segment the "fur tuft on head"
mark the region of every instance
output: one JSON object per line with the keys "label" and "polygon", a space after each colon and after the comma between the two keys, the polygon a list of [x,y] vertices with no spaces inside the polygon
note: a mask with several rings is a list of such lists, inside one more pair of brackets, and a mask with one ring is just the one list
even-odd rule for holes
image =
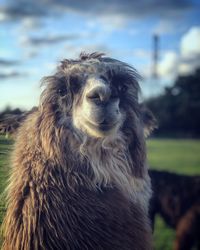
{"label": "fur tuft on head", "polygon": [[94,52],[89,54],[84,52],[83,52],[81,53],[80,54],[80,60],[82,61],[90,59],[101,59],[102,57],[103,55],[104,57],[105,53]]}

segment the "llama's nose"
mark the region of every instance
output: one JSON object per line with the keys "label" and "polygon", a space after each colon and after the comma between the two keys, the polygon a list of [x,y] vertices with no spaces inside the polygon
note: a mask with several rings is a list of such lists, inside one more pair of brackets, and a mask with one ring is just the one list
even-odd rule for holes
{"label": "llama's nose", "polygon": [[97,86],[91,89],[87,94],[87,98],[91,101],[96,102],[105,103],[109,101],[111,95],[111,91],[109,87],[107,86],[103,86],[99,85],[101,86]]}

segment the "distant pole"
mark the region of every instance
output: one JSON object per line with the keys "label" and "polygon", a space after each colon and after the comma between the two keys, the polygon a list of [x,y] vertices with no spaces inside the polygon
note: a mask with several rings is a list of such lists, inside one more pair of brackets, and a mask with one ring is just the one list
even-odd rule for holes
{"label": "distant pole", "polygon": [[159,52],[158,54],[159,48],[159,35],[155,34],[153,36],[153,62],[152,77],[155,79],[159,78],[158,77],[158,71],[157,66],[158,68],[158,64]]}

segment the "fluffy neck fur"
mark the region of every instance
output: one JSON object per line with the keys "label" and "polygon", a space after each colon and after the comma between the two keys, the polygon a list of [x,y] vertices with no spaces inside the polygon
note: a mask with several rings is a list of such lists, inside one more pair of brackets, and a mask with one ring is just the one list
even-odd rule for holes
{"label": "fluffy neck fur", "polygon": [[122,136],[116,136],[110,136],[103,139],[95,139],[89,138],[85,136],[83,142],[80,147],[80,152],[83,157],[87,159],[87,163],[91,167],[94,174],[93,181],[97,186],[110,187],[115,187],[122,191],[124,194],[129,195],[131,194],[131,178],[132,180],[130,165],[131,160],[129,156],[128,149]]}
{"label": "fluffy neck fur", "polygon": [[[43,119],[41,126],[42,143],[47,156],[58,164],[65,168],[67,167],[66,171],[69,172],[69,167],[72,172],[76,171],[83,176],[85,180],[83,185],[88,185],[89,188],[100,189],[105,187],[112,188],[117,188],[126,197],[131,200],[139,199],[137,198],[148,196],[144,199],[148,201],[149,195],[146,190],[150,189],[150,183],[147,174],[140,178],[133,175],[133,165],[137,164],[137,162],[133,162],[129,150],[128,139],[123,133],[119,131],[114,135],[103,138],[95,138],[87,136],[80,131],[74,128],[72,124],[68,124],[67,128],[63,128],[58,129],[54,123],[43,123]],[[51,145],[51,148],[50,148],[45,145]],[[143,195],[139,194],[140,192],[144,193]],[[143,162],[144,166],[147,163]]]}
{"label": "fluffy neck fur", "polygon": [[94,138],[78,133],[78,139],[80,143],[78,147],[78,151],[80,156],[80,161],[87,163],[87,169],[91,169],[93,174],[92,179],[93,188],[101,189],[103,187],[117,188],[122,194],[130,200],[140,202],[138,203],[143,203],[142,207],[147,207],[148,200],[151,194],[150,187],[150,181],[148,175],[146,175],[142,178],[134,177],[131,168],[133,167],[128,145],[127,140],[123,134],[118,131],[118,133],[108,137],[104,138]]}

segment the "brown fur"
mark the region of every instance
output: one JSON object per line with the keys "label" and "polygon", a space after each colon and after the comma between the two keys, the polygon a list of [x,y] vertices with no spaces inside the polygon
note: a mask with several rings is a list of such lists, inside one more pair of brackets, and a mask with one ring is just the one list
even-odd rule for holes
{"label": "brown fur", "polygon": [[[50,250],[63,249],[78,250],[91,249],[120,250],[125,249],[146,250],[151,249],[151,235],[148,218],[148,202],[151,192],[146,163],[145,144],[139,105],[137,101],[138,87],[135,71],[129,66],[116,60],[104,57],[95,53],[91,55],[82,55],[79,60],[65,60],[54,76],[46,78],[46,87],[42,95],[39,108],[30,114],[19,129],[15,145],[10,182],[8,189],[8,207],[3,226],[4,236],[3,250]],[[104,72],[109,68],[115,76],[119,70],[125,72],[129,78],[129,92],[121,104],[122,113],[126,114],[124,122],[120,128],[117,135],[108,136],[104,138],[93,138],[76,129],[72,121],[72,116],[74,105],[79,105],[82,93],[72,94],[71,87],[67,84],[67,95],[62,98],[58,97],[59,84],[68,80],[69,74],[95,73],[97,66]],[[129,195],[129,184],[133,191]],[[112,165],[110,171],[108,163]],[[125,165],[120,165],[123,160]]]}
{"label": "brown fur", "polygon": [[155,215],[158,214],[163,218],[167,225],[176,230],[176,238],[174,246],[174,250],[190,250],[195,245],[199,244],[198,247],[200,247],[199,235],[200,229],[200,176],[188,176],[161,171],[151,170],[149,171],[152,183],[153,195],[150,204],[150,216],[154,225]]}

